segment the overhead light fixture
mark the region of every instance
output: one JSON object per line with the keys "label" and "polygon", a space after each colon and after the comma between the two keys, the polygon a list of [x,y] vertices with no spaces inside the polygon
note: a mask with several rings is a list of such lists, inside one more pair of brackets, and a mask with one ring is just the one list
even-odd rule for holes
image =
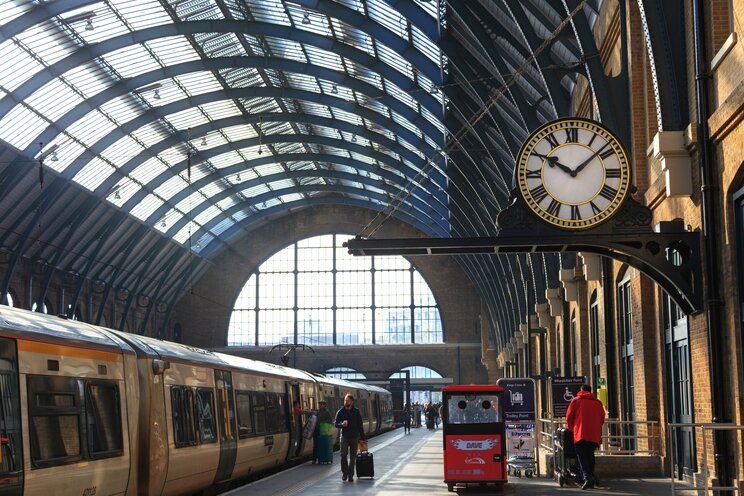
{"label": "overhead light fixture", "polygon": [[241,180],[241,178],[240,173],[237,173],[235,178],[236,182],[240,182]]}
{"label": "overhead light fixture", "polygon": [[331,89],[331,93],[334,94],[338,94],[338,88],[336,84],[333,84]]}
{"label": "overhead light fixture", "polygon": [[355,135],[352,135],[351,142],[355,142],[353,143],[357,142],[357,139]]}
{"label": "overhead light fixture", "polygon": [[87,20],[85,28],[86,31],[93,31],[94,29],[94,27],[92,21],[92,17],[89,17]]}
{"label": "overhead light fixture", "polygon": [[159,93],[159,89],[155,89],[154,93],[153,94],[153,98],[156,100],[160,100],[161,98],[160,94]]}
{"label": "overhead light fixture", "polygon": [[51,161],[58,161],[57,153],[56,150],[51,153]]}
{"label": "overhead light fixture", "polygon": [[164,217],[161,221],[161,227],[165,228],[167,225],[165,218]]}
{"label": "overhead light fixture", "polygon": [[82,21],[86,21],[85,30],[93,30],[92,18],[96,15],[95,11],[82,12],[82,13],[65,18],[61,18],[63,22],[69,25]]}
{"label": "overhead light fixture", "polygon": [[311,21],[307,12],[305,12],[303,16],[302,23],[303,24],[307,25],[311,23]]}
{"label": "overhead light fixture", "polygon": [[432,85],[431,90],[431,94],[438,94],[439,92],[439,87],[433,84]]}
{"label": "overhead light fixture", "polygon": [[201,146],[207,146],[207,140],[206,136],[203,136],[201,142]]}
{"label": "overhead light fixture", "polygon": [[117,189],[114,193],[114,199],[116,200],[120,200],[121,198],[120,191]]}

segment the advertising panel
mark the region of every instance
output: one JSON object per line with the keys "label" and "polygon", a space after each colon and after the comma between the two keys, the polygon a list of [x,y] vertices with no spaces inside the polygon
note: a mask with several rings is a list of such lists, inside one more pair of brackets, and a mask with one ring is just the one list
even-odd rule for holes
{"label": "advertising panel", "polygon": [[474,481],[491,481],[503,479],[503,455],[501,451],[501,435],[448,435],[445,450],[445,481],[463,480]]}

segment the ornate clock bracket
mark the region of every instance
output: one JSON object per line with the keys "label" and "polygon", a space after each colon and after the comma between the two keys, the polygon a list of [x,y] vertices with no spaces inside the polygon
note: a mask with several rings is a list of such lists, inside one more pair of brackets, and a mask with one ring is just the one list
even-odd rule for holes
{"label": "ornate clock bracket", "polygon": [[372,239],[354,238],[343,244],[352,255],[445,255],[564,252],[587,252],[599,254],[625,263],[640,270],[662,287],[687,315],[703,310],[701,242],[701,233],[686,231],[682,221],[660,222],[655,232],[651,227],[652,215],[649,209],[629,197],[611,218],[599,226],[585,230],[571,232],[550,226],[536,218],[518,198],[498,215],[499,234],[493,237],[457,238]]}

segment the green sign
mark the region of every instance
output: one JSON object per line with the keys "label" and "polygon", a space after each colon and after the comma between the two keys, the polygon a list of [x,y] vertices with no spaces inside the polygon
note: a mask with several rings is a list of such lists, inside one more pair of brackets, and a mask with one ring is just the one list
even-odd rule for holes
{"label": "green sign", "polygon": [[605,386],[606,384],[606,379],[604,378],[598,378],[598,386]]}

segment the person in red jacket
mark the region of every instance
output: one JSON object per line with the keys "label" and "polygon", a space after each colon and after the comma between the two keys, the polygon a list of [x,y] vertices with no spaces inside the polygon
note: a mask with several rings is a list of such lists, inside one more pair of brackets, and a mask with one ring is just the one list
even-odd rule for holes
{"label": "person in red jacket", "polygon": [[585,383],[575,398],[570,402],[567,412],[567,428],[572,431],[575,449],[584,480],[582,489],[589,489],[594,487],[596,480],[594,473],[595,461],[594,453],[601,442],[601,432],[605,417],[605,411],[602,404],[591,391],[591,387]]}

